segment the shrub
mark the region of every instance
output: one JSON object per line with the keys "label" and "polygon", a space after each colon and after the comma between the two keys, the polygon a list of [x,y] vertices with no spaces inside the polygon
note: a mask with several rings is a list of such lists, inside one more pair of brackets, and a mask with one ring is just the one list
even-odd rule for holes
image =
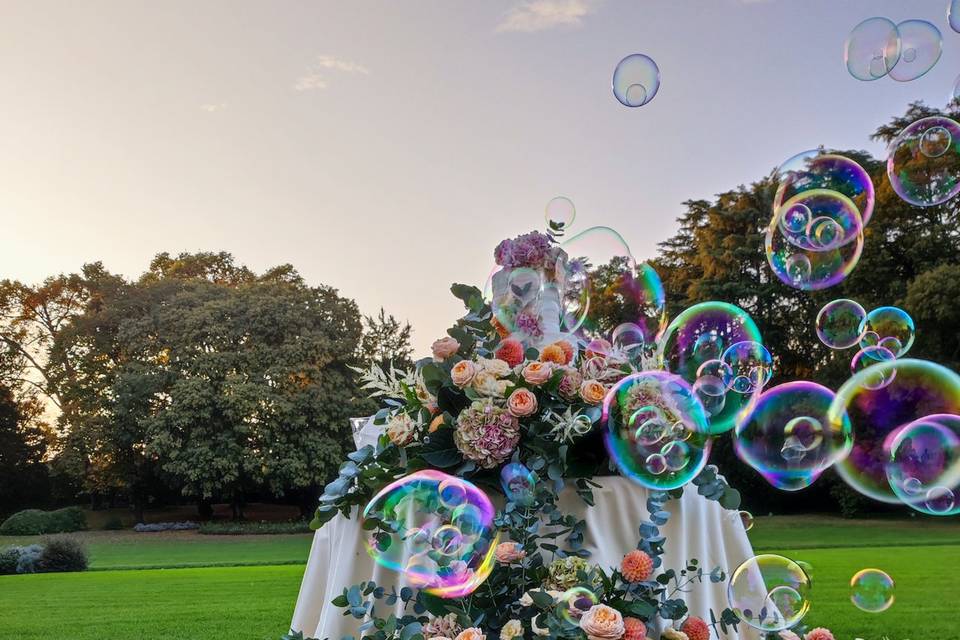
{"label": "shrub", "polygon": [[36,544],[18,548],[19,554],[16,570],[17,574],[32,573],[37,573],[40,569],[40,559],[43,549],[42,545]]}
{"label": "shrub", "polygon": [[153,523],[149,524],[139,523],[134,526],[135,532],[156,532],[199,529],[198,523],[188,521],[182,522],[171,522]]}
{"label": "shrub", "polygon": [[294,521],[292,522],[231,522],[227,523],[213,522],[204,523],[200,527],[199,533],[204,534],[231,535],[268,534],[282,534],[313,533],[307,521]]}
{"label": "shrub", "polygon": [[86,529],[86,520],[84,512],[78,507],[68,507],[54,511],[45,511],[33,509],[24,510],[12,515],[0,525],[0,535],[37,535],[80,531]]}
{"label": "shrub", "polygon": [[45,572],[60,572],[83,571],[88,568],[88,555],[84,544],[76,538],[67,536],[61,536],[50,538],[43,538],[42,543],[43,548],[39,560],[39,570]]}
{"label": "shrub", "polygon": [[117,516],[113,516],[107,519],[102,528],[105,530],[115,531],[125,529],[121,519]]}
{"label": "shrub", "polygon": [[15,546],[11,546],[0,550],[0,575],[9,575],[17,573],[17,567],[20,555],[20,547]]}

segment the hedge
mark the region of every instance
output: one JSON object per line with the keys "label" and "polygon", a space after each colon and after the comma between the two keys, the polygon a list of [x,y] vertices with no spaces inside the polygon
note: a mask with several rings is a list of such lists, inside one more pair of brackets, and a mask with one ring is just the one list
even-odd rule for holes
{"label": "hedge", "polygon": [[0,526],[0,535],[37,535],[72,532],[84,530],[87,528],[85,513],[80,508],[74,506],[52,511],[46,511],[30,509],[15,513],[5,520]]}

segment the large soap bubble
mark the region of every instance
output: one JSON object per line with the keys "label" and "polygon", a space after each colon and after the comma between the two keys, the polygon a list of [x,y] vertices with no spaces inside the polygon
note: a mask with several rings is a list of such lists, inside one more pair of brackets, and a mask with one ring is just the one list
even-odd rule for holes
{"label": "large soap bubble", "polygon": [[752,341],[743,341],[732,345],[725,350],[721,357],[721,362],[727,365],[722,377],[725,387],[737,393],[744,394],[753,394],[760,391],[770,380],[773,375],[773,360],[768,350],[761,343]]}
{"label": "large soap bubble", "polygon": [[902,130],[888,147],[887,174],[894,191],[905,201],[916,206],[925,207],[943,203],[960,193],[960,124],[949,118],[938,116],[930,116],[916,121]]}
{"label": "large soap bubble", "polygon": [[858,609],[870,613],[877,613],[887,610],[893,605],[895,598],[895,585],[893,579],[886,573],[877,569],[863,569],[855,574],[850,580],[850,595],[851,601]]}
{"label": "large soap bubble", "polygon": [[960,0],[951,0],[951,1],[948,7],[947,14],[948,22],[951,28],[956,32],[960,33]]}
{"label": "large soap bubble", "polygon": [[891,433],[884,444],[887,477],[894,494],[903,502],[916,510],[930,515],[947,516],[960,513],[960,416],[948,414],[937,414],[921,418]]}
{"label": "large soap bubble", "polygon": [[837,192],[849,198],[857,208],[864,227],[871,218],[875,200],[874,188],[869,175],[857,162],[838,154],[828,153],[821,149],[815,149],[802,152],[788,159],[777,170],[776,176],[778,185],[772,209],[777,212],[783,204],[802,192],[821,189]]}
{"label": "large soap bubble", "polygon": [[[896,359],[895,353],[883,346],[877,345],[872,345],[863,348],[855,354],[851,361],[851,372],[855,375],[880,362],[888,362]],[[864,387],[873,390],[879,389],[889,384],[896,375],[896,368],[888,369],[871,369],[870,373],[865,375],[862,383]]]}
{"label": "large soap bubble", "polygon": [[834,425],[828,420],[827,415],[835,394],[829,389],[813,382],[795,381],[779,385],[764,392],[755,405],[737,424],[734,446],[738,456],[757,471],[773,486],[783,490],[796,491],[809,486],[830,466],[849,452],[852,442],[850,422],[842,416]]}
{"label": "large soap bubble", "polygon": [[498,530],[493,526],[494,507],[486,495],[474,485],[462,479],[434,470],[423,470],[408,475],[384,487],[363,509],[364,522],[379,523],[367,546],[369,554],[378,564],[402,573],[409,584],[443,598],[455,598],[470,594],[486,580],[492,570]]}
{"label": "large soap bubble", "polygon": [[901,52],[900,35],[896,24],[884,17],[872,17],[861,22],[852,29],[846,40],[844,58],[848,71],[854,78],[864,81],[876,80],[885,76],[894,68],[900,58]]}
{"label": "large soap bubble", "polygon": [[844,349],[857,345],[861,337],[861,324],[866,316],[866,312],[862,306],[853,300],[845,299],[836,299],[823,306],[816,317],[816,333],[823,344],[832,349]]}
{"label": "large soap bubble", "polygon": [[942,53],[942,37],[938,28],[928,21],[915,19],[900,22],[897,26],[897,30],[900,35],[900,58],[889,72],[889,76],[895,80],[903,82],[914,80],[924,75],[931,70],[940,58]]}
{"label": "large soap bubble", "polygon": [[[879,362],[867,367],[846,381],[839,389],[828,413],[830,428],[841,428],[845,420],[850,419],[854,440],[850,454],[835,465],[843,480],[860,493],[877,500],[893,504],[901,502],[888,483],[886,468],[888,457],[884,449],[888,436],[899,428],[923,417],[935,414],[960,414],[960,376],[945,367],[932,362],[914,359],[904,359]],[[877,387],[876,380],[888,379],[887,384]]]}
{"label": "large soap bubble", "polygon": [[668,490],[683,486],[698,474],[706,464],[711,444],[705,410],[688,383],[678,376],[662,371],[646,371],[625,377],[610,390],[603,403],[602,419],[605,426],[605,440],[609,454],[623,474],[645,487],[660,490]]}
{"label": "large soap bubble", "polygon": [[817,252],[822,252],[841,247],[855,240],[863,231],[863,223],[859,212],[853,201],[836,191],[825,189],[812,189],[802,191],[785,202],[775,213],[780,231],[789,242],[802,249]]}
{"label": "large soap bubble", "polygon": [[559,232],[569,228],[575,220],[576,212],[574,204],[569,198],[562,196],[558,196],[551,199],[548,203],[545,210],[545,219],[549,227],[552,231]]}
{"label": "large soap bubble", "polygon": [[739,393],[729,388],[727,377],[733,372],[721,359],[729,347],[740,342],[762,343],[759,329],[746,311],[734,305],[722,302],[712,301],[697,304],[685,310],[672,321],[664,333],[659,346],[659,359],[666,370],[676,374],[692,385],[698,397],[707,409],[710,434],[718,434],[732,429],[738,413],[755,401],[756,393]]}
{"label": "large soap bubble", "polygon": [[660,70],[653,59],[643,54],[636,53],[627,56],[618,63],[613,74],[612,85],[613,92],[618,101],[626,107],[639,107],[648,103],[655,97],[660,85]]}
{"label": "large soap bubble", "polygon": [[907,353],[914,342],[915,334],[915,326],[913,320],[909,314],[898,307],[884,306],[872,310],[864,318],[859,327],[861,337],[860,342],[860,347],[880,346],[889,350],[897,357],[901,357]]}
{"label": "large soap bubble", "polygon": [[811,585],[808,576],[797,563],[785,557],[772,554],[762,554],[746,560],[732,574],[728,584],[727,595],[730,608],[743,622],[756,629],[768,632],[785,630],[799,623],[809,610]]}

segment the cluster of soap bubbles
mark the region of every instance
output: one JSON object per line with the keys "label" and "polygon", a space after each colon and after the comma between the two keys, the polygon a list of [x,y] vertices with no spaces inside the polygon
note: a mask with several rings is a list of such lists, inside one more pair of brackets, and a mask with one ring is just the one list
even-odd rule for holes
{"label": "cluster of soap bubbles", "polygon": [[369,501],[363,512],[364,529],[372,528],[374,532],[367,544],[368,553],[378,564],[402,573],[409,584],[443,598],[458,598],[472,593],[491,574],[498,535],[493,523],[495,510],[487,495],[470,482],[435,470],[423,470],[408,475],[388,485]]}
{"label": "cluster of soap bubbles", "polygon": [[791,287],[806,290],[819,290],[835,285],[851,273],[861,257],[864,244],[864,228],[872,215],[875,198],[873,185],[867,172],[854,160],[818,148],[795,155],[781,165],[775,174],[778,186],[774,199],[772,217],[765,234],[765,250],[768,261],[777,278]]}
{"label": "cluster of soap bubbles", "polygon": [[655,97],[660,85],[660,71],[655,61],[647,55],[635,53],[625,57],[617,64],[613,74],[612,87],[614,95],[621,104],[628,107],[640,107],[650,102]]}
{"label": "cluster of soap bubbles", "polygon": [[891,185],[900,198],[912,205],[926,207],[944,203],[960,193],[960,124],[949,118],[941,116],[931,116],[916,121],[905,128],[892,140],[888,148],[887,165],[887,174]]}
{"label": "cluster of soap bubbles", "polygon": [[855,78],[862,81],[872,81],[887,76],[901,83],[914,80],[930,71],[942,55],[942,37],[938,28],[926,20],[912,19],[896,23],[884,17],[871,17],[856,25],[848,35],[845,45],[844,59],[848,72]]}

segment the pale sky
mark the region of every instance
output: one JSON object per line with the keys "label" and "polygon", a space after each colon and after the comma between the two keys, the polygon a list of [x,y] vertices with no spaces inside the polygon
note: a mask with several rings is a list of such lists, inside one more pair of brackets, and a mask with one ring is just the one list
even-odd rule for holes
{"label": "pale sky", "polygon": [[[819,144],[883,152],[867,135],[915,98],[943,106],[960,71],[960,36],[945,23],[947,0],[614,0],[303,2],[7,2],[0,5],[0,210],[3,216],[0,276],[34,282],[99,259],[112,271],[137,277],[159,251],[226,250],[257,271],[289,261],[313,284],[332,284],[372,315],[380,306],[413,324],[418,355],[462,313],[447,289],[454,280],[483,286],[497,240],[543,226],[543,207],[554,195],[565,194],[578,205],[573,232],[601,224],[619,229],[639,258],[653,256],[657,242],[671,236],[684,199],[705,197],[760,177],[789,156]],[[841,59],[846,35],[859,21],[875,15],[930,20],[943,31],[944,55],[931,73],[911,83],[855,81]],[[663,74],[660,92],[648,106],[628,110],[615,100],[609,86],[617,60],[636,51],[655,58]]]}

